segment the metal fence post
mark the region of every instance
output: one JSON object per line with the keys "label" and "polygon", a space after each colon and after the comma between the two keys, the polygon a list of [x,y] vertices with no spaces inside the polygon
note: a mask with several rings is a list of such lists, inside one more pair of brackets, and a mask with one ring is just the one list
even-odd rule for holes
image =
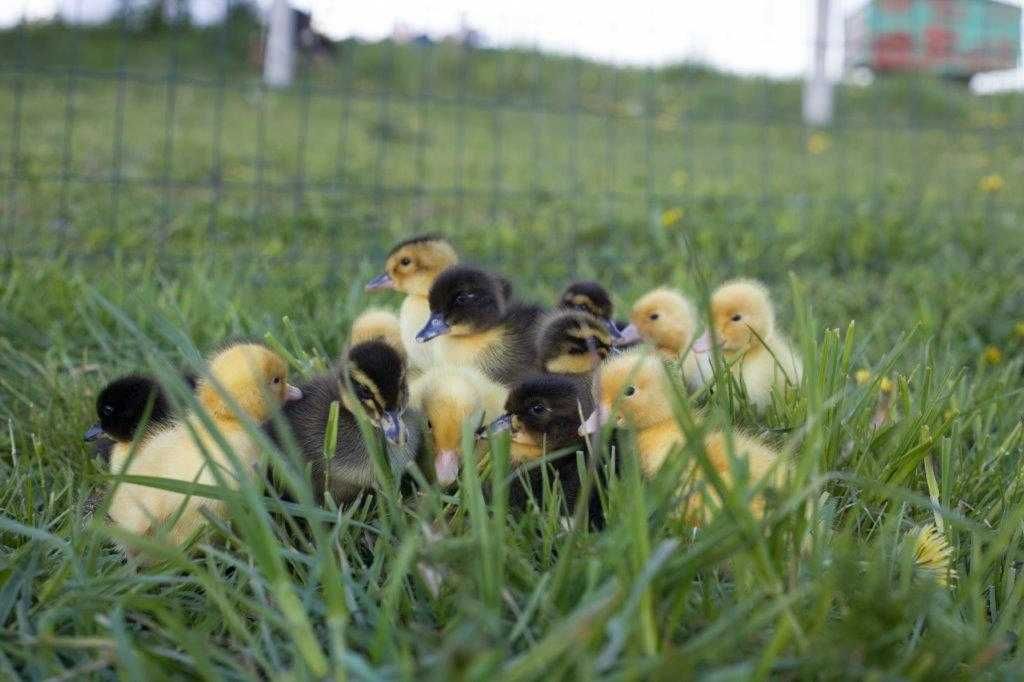
{"label": "metal fence post", "polygon": [[294,72],[294,17],[293,12],[287,0],[274,0],[269,13],[267,37],[264,58],[264,81],[268,87],[286,87],[292,84]]}
{"label": "metal fence post", "polygon": [[833,97],[832,86],[826,74],[826,61],[831,0],[816,0],[816,8],[813,56],[810,72],[805,83],[803,101],[803,117],[806,124],[814,126],[826,126],[831,123],[833,111]]}

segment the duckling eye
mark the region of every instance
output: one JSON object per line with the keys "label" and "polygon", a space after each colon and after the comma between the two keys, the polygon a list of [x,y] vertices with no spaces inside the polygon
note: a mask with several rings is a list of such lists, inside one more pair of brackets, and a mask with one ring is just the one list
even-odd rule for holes
{"label": "duckling eye", "polygon": [[354,386],[354,390],[356,395],[359,399],[364,401],[372,399],[372,395],[368,388],[361,384],[357,383]]}
{"label": "duckling eye", "polygon": [[113,406],[109,405],[104,405],[101,411],[104,416],[110,416],[113,414],[114,410]]}
{"label": "duckling eye", "polygon": [[537,416],[541,415],[547,411],[546,406],[541,403],[536,403],[531,405],[529,409],[530,413]]}
{"label": "duckling eye", "polygon": [[399,262],[401,266],[406,266],[410,265],[412,261],[410,257],[403,257]]}
{"label": "duckling eye", "polygon": [[634,395],[637,391],[636,386],[630,385],[625,388],[624,393],[625,397],[630,397]]}
{"label": "duckling eye", "polygon": [[732,316],[731,320],[735,322],[741,321],[742,317],[740,314],[736,314]]}
{"label": "duckling eye", "polygon": [[274,377],[272,382],[274,383],[272,384],[278,384],[281,382],[281,378],[279,377]]}
{"label": "duckling eye", "polygon": [[457,295],[455,301],[456,304],[464,304],[474,299],[476,295],[470,292],[464,292]]}
{"label": "duckling eye", "polygon": [[658,320],[660,316],[659,313],[654,313],[650,314],[649,319],[653,321]]}
{"label": "duckling eye", "polygon": [[428,418],[427,422],[427,426],[428,430],[432,430],[433,426],[431,421]]}

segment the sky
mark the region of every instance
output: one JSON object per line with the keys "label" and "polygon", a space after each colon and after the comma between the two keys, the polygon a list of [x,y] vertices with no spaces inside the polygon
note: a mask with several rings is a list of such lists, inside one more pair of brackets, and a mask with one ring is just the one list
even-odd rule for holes
{"label": "sky", "polygon": [[[624,3],[541,0],[396,0],[381,2],[353,2],[349,0],[293,0],[292,5],[311,11],[318,29],[335,38],[354,36],[375,40],[391,35],[397,25],[436,36],[450,34],[464,24],[481,31],[488,44],[498,46],[528,46],[616,63],[653,64],[695,60],[737,73],[789,77],[805,74],[812,55],[814,0],[676,0],[634,0]],[[24,15],[31,19],[44,19],[60,12],[66,19],[93,22],[107,19],[126,0],[0,0],[0,26],[15,23]],[[863,4],[866,0],[831,0],[828,65],[832,78],[842,76],[842,17]],[[211,22],[223,15],[227,0],[182,0],[199,23]],[[1024,87],[1024,72],[1018,71],[983,76],[980,89]],[[258,0],[265,8],[273,0]]]}

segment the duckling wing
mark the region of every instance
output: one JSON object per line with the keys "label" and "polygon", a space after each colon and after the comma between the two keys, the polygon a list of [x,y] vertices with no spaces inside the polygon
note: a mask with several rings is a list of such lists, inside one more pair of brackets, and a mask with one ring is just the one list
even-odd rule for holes
{"label": "duckling wing", "polygon": [[482,369],[495,381],[510,386],[533,374],[539,362],[536,346],[536,332],[546,312],[542,307],[529,304],[513,304],[508,310],[503,321],[504,333],[500,343],[496,344],[488,361]]}

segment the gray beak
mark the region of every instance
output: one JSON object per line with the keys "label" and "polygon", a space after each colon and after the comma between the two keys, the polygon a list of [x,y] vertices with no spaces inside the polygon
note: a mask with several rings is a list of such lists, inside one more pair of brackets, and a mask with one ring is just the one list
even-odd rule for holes
{"label": "gray beak", "polygon": [[441,313],[436,313],[431,316],[426,324],[423,328],[416,336],[417,342],[424,343],[438,336],[448,333],[451,329],[445,322]]}
{"label": "gray beak", "polygon": [[84,441],[89,442],[93,441],[99,437],[103,432],[102,426],[98,423],[96,423],[87,430],[84,435]]}
{"label": "gray beak", "polygon": [[369,291],[384,289],[394,289],[395,283],[387,273],[379,275],[366,284],[365,289]]}
{"label": "gray beak", "polygon": [[385,412],[380,421],[381,428],[387,441],[393,444],[397,445],[401,443],[402,433],[402,423],[398,412]]}

